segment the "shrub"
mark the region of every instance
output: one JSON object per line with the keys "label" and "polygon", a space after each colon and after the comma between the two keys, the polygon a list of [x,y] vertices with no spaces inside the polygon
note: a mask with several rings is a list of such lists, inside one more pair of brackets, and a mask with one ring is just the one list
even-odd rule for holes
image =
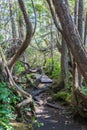
{"label": "shrub", "polygon": [[0,126],[2,129],[11,130],[12,130],[12,127],[10,125],[10,120],[11,118],[15,118],[14,114],[13,116],[13,111],[15,108],[14,107],[19,99],[18,99],[8,87],[8,84],[5,82],[1,82],[0,85]]}

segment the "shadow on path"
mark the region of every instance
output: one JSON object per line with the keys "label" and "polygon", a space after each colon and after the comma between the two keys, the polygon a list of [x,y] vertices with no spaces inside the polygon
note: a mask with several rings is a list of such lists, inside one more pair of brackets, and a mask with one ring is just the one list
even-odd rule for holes
{"label": "shadow on path", "polygon": [[52,108],[45,106],[41,106],[39,107],[38,108],[36,113],[37,115],[39,123],[40,122],[44,123],[44,126],[42,126],[39,128],[34,128],[34,130],[87,130],[87,120],[79,119],[81,120],[77,119],[77,120],[72,119],[70,115],[69,114],[67,115],[65,111],[66,110],[60,110]]}

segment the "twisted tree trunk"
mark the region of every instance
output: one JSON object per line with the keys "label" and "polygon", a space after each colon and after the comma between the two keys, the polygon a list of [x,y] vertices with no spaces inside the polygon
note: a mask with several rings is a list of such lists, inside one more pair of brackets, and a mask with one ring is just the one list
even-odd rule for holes
{"label": "twisted tree trunk", "polygon": [[70,14],[69,8],[67,6],[65,0],[53,0],[53,3],[58,17],[59,17],[63,30],[63,35],[66,41],[68,48],[70,48],[72,54],[75,59],[76,63],[77,63],[81,73],[83,76],[87,84],[87,64],[86,66],[87,62],[87,53],[82,43],[82,41],[79,34],[77,29],[74,23]]}

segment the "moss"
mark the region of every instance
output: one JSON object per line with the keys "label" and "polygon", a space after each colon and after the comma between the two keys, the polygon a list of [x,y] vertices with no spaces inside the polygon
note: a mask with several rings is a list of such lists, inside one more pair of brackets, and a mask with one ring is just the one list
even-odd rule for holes
{"label": "moss", "polygon": [[69,104],[71,101],[71,95],[68,93],[64,91],[59,91],[61,92],[57,92],[57,94],[54,94],[53,97],[54,100],[60,100],[64,102],[65,104]]}

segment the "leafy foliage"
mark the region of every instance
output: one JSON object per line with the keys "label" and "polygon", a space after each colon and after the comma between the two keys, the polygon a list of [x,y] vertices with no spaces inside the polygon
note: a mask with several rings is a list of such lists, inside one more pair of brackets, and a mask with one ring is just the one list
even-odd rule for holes
{"label": "leafy foliage", "polygon": [[20,99],[16,97],[12,91],[8,88],[7,89],[8,84],[4,82],[1,82],[0,85],[0,126],[4,129],[8,130],[12,130],[12,127],[10,125],[10,120],[11,118],[15,118],[15,114],[14,116],[13,114],[14,107],[18,101],[19,99],[20,101]]}
{"label": "leafy foliage", "polygon": [[85,86],[83,86],[82,89],[82,90],[87,96],[87,87]]}
{"label": "leafy foliage", "polygon": [[14,70],[16,73],[17,74],[18,74],[23,71],[25,70],[24,67],[24,66],[22,62],[18,61],[15,66],[14,69]]}
{"label": "leafy foliage", "polygon": [[53,69],[52,73],[50,73],[52,66],[52,59],[50,58],[47,60],[46,65],[46,72],[49,74],[51,74],[51,78],[52,78],[58,79],[58,77],[60,74],[61,68],[60,63],[58,57],[54,57],[53,62]]}

